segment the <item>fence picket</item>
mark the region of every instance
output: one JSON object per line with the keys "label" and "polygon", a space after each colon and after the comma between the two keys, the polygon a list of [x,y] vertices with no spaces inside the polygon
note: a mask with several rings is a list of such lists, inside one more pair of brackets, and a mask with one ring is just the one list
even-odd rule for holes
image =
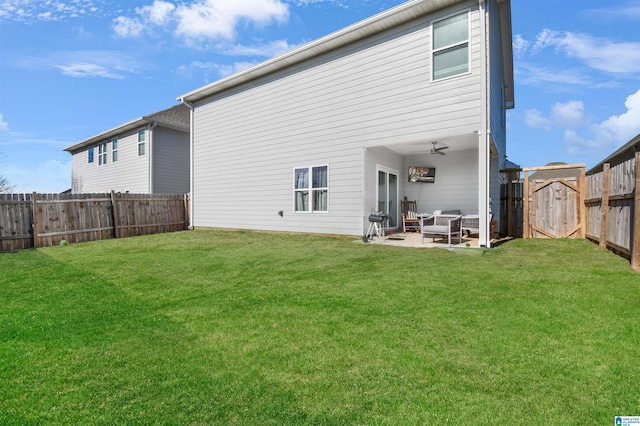
{"label": "fence picket", "polygon": [[0,253],[28,248],[49,246],[58,244],[63,240],[73,243],[167,232],[186,230],[188,221],[187,202],[188,196],[184,194],[122,194],[114,192],[107,194],[0,194]]}

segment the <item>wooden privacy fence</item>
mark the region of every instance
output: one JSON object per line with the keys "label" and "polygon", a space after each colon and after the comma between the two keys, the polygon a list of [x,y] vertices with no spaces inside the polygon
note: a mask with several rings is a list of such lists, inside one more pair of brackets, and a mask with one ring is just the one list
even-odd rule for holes
{"label": "wooden privacy fence", "polygon": [[601,247],[609,249],[631,260],[631,266],[636,270],[640,270],[640,233],[636,232],[640,227],[640,218],[636,213],[640,207],[640,194],[637,190],[640,184],[640,153],[636,152],[634,158],[611,168],[609,163],[605,163],[602,172],[587,176],[587,192],[586,201],[588,222],[587,237],[599,243]]}
{"label": "wooden privacy fence", "polygon": [[506,236],[518,238],[522,238],[523,234],[523,205],[524,199],[522,182],[510,182],[501,185],[500,222],[500,234]]}
{"label": "wooden privacy fence", "polygon": [[112,192],[108,194],[0,194],[0,251],[6,252],[29,248],[55,245],[64,240],[70,243],[82,242],[185,230],[188,226],[188,196],[181,194],[133,194]]}

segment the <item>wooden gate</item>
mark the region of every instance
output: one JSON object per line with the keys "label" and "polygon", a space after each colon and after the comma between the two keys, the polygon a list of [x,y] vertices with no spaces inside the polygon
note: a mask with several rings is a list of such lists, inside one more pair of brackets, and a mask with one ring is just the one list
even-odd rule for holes
{"label": "wooden gate", "polygon": [[[557,165],[522,169],[524,173],[524,215],[523,238],[585,238],[586,228],[585,189],[585,164],[575,164],[573,165]],[[578,169],[578,175],[576,176],[566,173],[568,169]],[[528,175],[531,171],[538,172],[539,177]]]}

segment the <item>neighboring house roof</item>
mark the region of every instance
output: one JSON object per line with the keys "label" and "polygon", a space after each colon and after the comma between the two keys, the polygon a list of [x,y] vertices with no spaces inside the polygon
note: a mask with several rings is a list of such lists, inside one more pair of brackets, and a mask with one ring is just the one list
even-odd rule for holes
{"label": "neighboring house roof", "polygon": [[78,150],[118,135],[125,132],[147,124],[152,124],[156,123],[161,126],[183,131],[189,131],[190,125],[190,108],[183,104],[180,104],[173,107],[148,115],[144,116],[121,125],[96,135],[66,148],[64,150],[72,153]]}
{"label": "neighboring house roof", "polygon": [[587,174],[593,174],[601,172],[605,163],[610,163],[611,167],[616,166],[630,159],[635,157],[635,152],[640,150],[640,133],[630,141],[621,147],[602,161],[588,171]]}
{"label": "neighboring house roof", "polygon": [[[579,178],[581,174],[581,168],[555,168],[553,169],[543,170],[539,170],[530,175],[529,176],[529,181],[538,180],[544,180],[564,178]],[[545,165],[548,166],[556,166],[569,165],[564,162],[551,162]]]}
{"label": "neighboring house roof", "polygon": [[[181,102],[191,103],[270,74],[331,51],[425,15],[465,1],[467,0],[412,0],[314,41],[243,71],[190,92],[177,98]],[[511,17],[510,0],[496,0],[500,8],[500,23],[503,40],[510,41],[502,43],[503,47],[505,82],[505,107],[514,108],[513,58]]]}

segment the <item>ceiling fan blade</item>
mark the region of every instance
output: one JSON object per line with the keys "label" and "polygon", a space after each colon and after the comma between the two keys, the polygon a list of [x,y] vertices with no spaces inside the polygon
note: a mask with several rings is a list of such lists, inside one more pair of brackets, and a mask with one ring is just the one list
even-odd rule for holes
{"label": "ceiling fan blade", "polygon": [[438,153],[438,154],[442,155],[446,155],[446,153],[442,151],[449,148],[445,146],[446,147],[439,147],[437,148],[435,147],[431,149],[431,153],[434,154]]}
{"label": "ceiling fan blade", "polygon": [[437,153],[441,155],[446,155],[446,153],[441,151],[449,148],[446,146],[440,147],[436,147],[437,142],[432,142],[433,144],[433,146],[431,150],[431,154],[435,154]]}

